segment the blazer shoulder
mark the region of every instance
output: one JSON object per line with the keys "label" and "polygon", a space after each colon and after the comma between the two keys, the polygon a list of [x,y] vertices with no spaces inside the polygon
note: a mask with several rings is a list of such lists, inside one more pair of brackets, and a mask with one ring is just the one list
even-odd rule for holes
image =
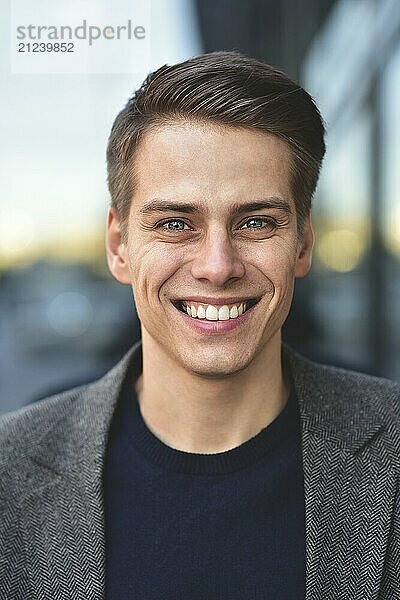
{"label": "blazer shoulder", "polygon": [[[104,392],[120,385],[127,371],[132,355],[139,345],[137,344],[127,352],[124,357],[102,376],[95,380],[43,399],[19,409],[0,416],[0,468],[5,456],[16,453],[20,450],[27,451],[38,443],[43,435],[47,433],[58,421],[72,412],[74,404],[79,404],[80,408],[85,404],[85,400],[92,401]],[[81,414],[78,410],[75,420],[81,418]]]}
{"label": "blazer shoulder", "polygon": [[318,362],[305,357],[297,352],[284,343],[284,350],[290,361],[291,366],[297,377],[299,384],[308,385],[312,382],[314,388],[323,389],[328,388],[329,392],[335,392],[338,394],[345,392],[348,397],[352,398],[359,397],[370,398],[379,403],[380,401],[385,405],[394,403],[394,408],[400,412],[400,382],[381,377],[371,375]]}
{"label": "blazer shoulder", "polygon": [[70,411],[76,400],[84,398],[93,384],[91,383],[74,388],[53,396],[43,399],[19,409],[5,414],[0,417],[0,482],[3,476],[8,472],[13,464],[17,464],[28,456],[40,442],[41,438],[61,419]]}
{"label": "blazer shoulder", "polygon": [[103,419],[111,418],[112,411],[118,396],[119,390],[130,364],[135,347],[132,347],[123,358],[100,378],[91,382],[44,399],[15,411],[6,414],[0,417],[0,498],[10,494],[12,489],[25,489],[32,478],[32,458],[43,455],[49,464],[63,457],[69,444],[75,444],[87,435],[96,435],[96,427],[101,427]]}
{"label": "blazer shoulder", "polygon": [[320,371],[325,377],[341,384],[348,385],[356,384],[358,387],[386,390],[390,393],[393,391],[399,393],[400,391],[400,383],[393,380],[368,374],[362,372],[317,362],[305,359],[309,364],[313,368]]}
{"label": "blazer shoulder", "polygon": [[335,419],[344,430],[350,424],[360,427],[363,420],[365,424],[372,422],[381,423],[386,431],[386,438],[398,455],[400,451],[400,384],[395,381],[355,371],[316,362],[304,357],[285,345],[296,387],[300,396],[304,399],[305,409],[308,414],[317,415],[315,419]]}
{"label": "blazer shoulder", "polygon": [[385,409],[390,406],[400,415],[400,383],[386,378],[371,375],[360,372],[314,362],[313,365],[318,370],[325,385],[329,385],[333,389],[337,389],[337,393],[349,393],[350,397],[361,397],[371,400],[377,408]]}

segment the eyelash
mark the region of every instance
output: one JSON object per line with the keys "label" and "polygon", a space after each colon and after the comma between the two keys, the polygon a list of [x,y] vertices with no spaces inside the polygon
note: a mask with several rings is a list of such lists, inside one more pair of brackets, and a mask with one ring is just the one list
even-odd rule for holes
{"label": "eyelash", "polygon": [[[185,230],[173,230],[163,227],[167,224],[173,222],[178,222],[186,224],[183,219],[175,218],[171,218],[160,223],[155,227],[163,229],[169,233],[177,233]],[[265,217],[255,216],[257,217],[252,217],[246,220],[245,223],[255,220],[261,220],[270,225],[275,229],[278,225],[277,221],[271,217]],[[252,228],[247,229],[260,230],[265,229],[263,227],[256,227]]]}

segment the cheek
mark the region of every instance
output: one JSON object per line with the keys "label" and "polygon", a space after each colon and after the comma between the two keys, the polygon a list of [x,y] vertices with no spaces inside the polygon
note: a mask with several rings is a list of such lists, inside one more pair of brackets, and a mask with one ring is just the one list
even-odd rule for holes
{"label": "cheek", "polygon": [[138,243],[131,246],[129,250],[129,260],[132,279],[132,285],[134,290],[135,296],[141,297],[145,296],[147,301],[151,304],[158,295],[161,288],[164,284],[179,268],[182,258],[179,252],[172,252],[171,248],[149,244],[142,244]]}
{"label": "cheek", "polygon": [[262,248],[253,255],[253,263],[271,282],[276,289],[287,288],[294,276],[294,272],[296,261],[296,249],[295,244],[289,243],[283,243],[283,240],[271,240],[268,248]]}

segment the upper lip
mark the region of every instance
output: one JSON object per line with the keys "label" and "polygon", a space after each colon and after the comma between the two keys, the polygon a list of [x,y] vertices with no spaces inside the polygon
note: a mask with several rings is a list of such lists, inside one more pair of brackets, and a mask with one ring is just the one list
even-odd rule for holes
{"label": "upper lip", "polygon": [[259,297],[220,297],[216,298],[204,296],[187,296],[189,297],[179,298],[175,301],[182,301],[186,302],[189,301],[206,304],[216,305],[239,304],[246,301],[255,300]]}

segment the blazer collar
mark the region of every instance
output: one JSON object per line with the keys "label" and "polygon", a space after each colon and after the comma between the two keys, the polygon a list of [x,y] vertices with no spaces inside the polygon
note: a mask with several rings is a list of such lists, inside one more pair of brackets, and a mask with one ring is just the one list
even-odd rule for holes
{"label": "blazer collar", "polygon": [[360,374],[353,373],[349,378],[349,371],[315,363],[300,355],[287,345],[283,343],[282,352],[289,362],[297,396],[302,424],[303,438],[307,435],[314,435],[354,452],[358,451],[369,439],[384,427],[383,421],[370,398],[366,397],[366,385],[360,381]]}
{"label": "blazer collar", "polygon": [[[130,364],[133,360],[135,374],[139,375],[142,368],[142,345],[140,339],[126,354],[119,363],[102,378],[87,386],[84,394],[80,394],[81,388],[77,388],[74,393],[75,399],[71,404],[69,412],[52,426],[41,439],[32,457],[34,461],[60,474],[77,470],[84,476],[88,469],[91,473],[98,472],[104,461],[108,432],[121,387]],[[297,397],[302,425],[303,439],[309,435],[316,436],[354,452],[358,450],[383,427],[382,420],[369,400],[354,390],[354,382],[348,383],[345,376],[339,388],[337,384],[338,370],[309,361],[285,344],[282,344],[282,355],[289,362]]]}
{"label": "blazer collar", "polygon": [[132,360],[137,370],[141,369],[141,339],[134,345],[115,366],[100,379],[86,386],[77,388],[66,393],[73,397],[69,409],[41,438],[32,456],[33,461],[59,474],[75,472],[84,476],[88,473],[98,474],[104,460],[108,433],[113,413],[116,407],[122,385]]}

